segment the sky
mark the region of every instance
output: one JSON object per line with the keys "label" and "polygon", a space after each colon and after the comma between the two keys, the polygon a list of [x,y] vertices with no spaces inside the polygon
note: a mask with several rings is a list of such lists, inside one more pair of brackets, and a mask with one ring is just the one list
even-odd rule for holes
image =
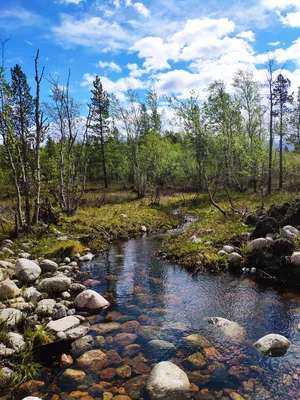
{"label": "sky", "polygon": [[[7,71],[18,62],[28,77],[28,83],[34,87],[34,56],[40,48],[40,68],[45,66],[45,77],[57,77],[61,85],[65,84],[69,68],[71,72],[71,93],[82,105],[83,115],[90,97],[90,91],[95,75],[99,75],[106,91],[116,94],[121,101],[125,101],[125,94],[128,89],[138,90],[142,96],[147,89],[154,88],[160,96],[174,94],[182,98],[187,98],[191,90],[195,90],[201,99],[205,99],[207,85],[216,79],[223,79],[229,86],[237,69],[251,69],[260,82],[265,81],[268,56],[275,58],[284,73],[292,82],[293,91],[300,85],[300,0],[102,0],[2,0],[0,4],[0,36],[2,40],[11,37],[5,48],[5,60]],[[42,98],[47,100],[50,94],[50,87],[46,78],[42,86]]]}

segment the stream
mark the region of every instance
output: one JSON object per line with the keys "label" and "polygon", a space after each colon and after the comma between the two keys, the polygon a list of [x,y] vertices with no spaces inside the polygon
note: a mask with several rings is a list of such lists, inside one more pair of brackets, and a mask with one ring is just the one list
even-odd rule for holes
{"label": "stream", "polygon": [[[131,376],[126,378],[113,374],[87,375],[88,384],[84,385],[59,383],[60,391],[71,394],[78,390],[87,391],[92,398],[102,398],[102,394],[97,394],[90,390],[91,386],[105,381],[104,386],[115,395],[124,393],[124,386],[130,398],[143,399],[149,398],[144,390],[146,377],[157,361],[164,360],[163,354],[150,355],[147,349],[149,339],[163,339],[176,345],[176,353],[170,359],[187,372],[193,389],[190,399],[212,399],[216,398],[229,399],[300,399],[300,334],[295,327],[300,321],[300,294],[282,289],[276,289],[253,282],[246,277],[238,277],[230,275],[192,274],[179,266],[158,258],[155,254],[162,244],[163,236],[145,236],[141,238],[119,242],[111,247],[108,253],[98,257],[84,267],[88,287],[105,296],[111,303],[110,308],[100,315],[89,318],[92,329],[89,334],[99,336],[92,326],[99,323],[115,321],[122,324],[128,321],[137,321],[136,325],[141,327],[136,333],[134,343],[140,346],[139,354],[125,357],[122,345],[115,343],[114,338],[121,330],[116,330],[102,335],[105,340],[101,342],[101,351],[116,350],[122,359],[121,363],[131,366]],[[258,353],[252,344],[267,333],[277,333],[286,336],[292,343],[287,353],[282,357],[268,357]],[[212,330],[204,317],[222,317],[237,322],[246,329],[246,337],[241,340],[232,340]],[[198,370],[192,367],[186,362],[188,356],[198,351],[184,344],[184,338],[193,333],[201,334],[205,343],[201,350],[207,365]],[[59,376],[64,369],[59,368],[54,372]],[[69,368],[76,369],[76,363]],[[236,393],[243,397],[234,397]],[[119,366],[109,365],[114,369]]]}

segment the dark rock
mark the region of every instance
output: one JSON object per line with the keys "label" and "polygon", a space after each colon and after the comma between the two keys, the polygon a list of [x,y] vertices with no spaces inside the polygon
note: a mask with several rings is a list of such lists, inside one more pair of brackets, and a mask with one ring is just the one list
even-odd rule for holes
{"label": "dark rock", "polygon": [[245,220],[245,224],[249,226],[254,226],[258,223],[259,219],[259,217],[258,216],[254,214],[251,214],[247,216]]}
{"label": "dark rock", "polygon": [[256,227],[254,231],[251,236],[251,239],[254,239],[264,237],[269,233],[279,233],[280,229],[279,223],[274,218],[270,217],[265,217],[257,223]]}
{"label": "dark rock", "polygon": [[210,379],[208,383],[208,386],[215,388],[224,388],[231,387],[230,378],[228,373],[226,369],[222,367],[216,367],[213,371],[210,377]]}

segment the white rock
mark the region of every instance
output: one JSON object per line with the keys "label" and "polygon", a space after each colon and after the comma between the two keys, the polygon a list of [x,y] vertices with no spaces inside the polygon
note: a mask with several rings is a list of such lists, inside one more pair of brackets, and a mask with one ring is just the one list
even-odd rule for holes
{"label": "white rock", "polygon": [[45,259],[41,261],[40,266],[43,274],[49,272],[55,272],[58,268],[58,264],[51,260]]}
{"label": "white rock", "polygon": [[263,238],[258,238],[256,239],[255,239],[249,243],[249,248],[251,251],[263,249],[269,246],[269,241],[267,239]]}
{"label": "white rock", "polygon": [[90,330],[89,326],[81,325],[80,325],[63,332],[66,334],[66,338],[68,339],[75,340],[86,335],[89,331]]}
{"label": "white rock", "polygon": [[240,325],[237,323],[224,318],[218,317],[210,317],[206,319],[208,320],[207,321],[212,324],[219,329],[219,331],[227,337],[236,340],[240,340],[244,339],[246,332],[244,328]]}
{"label": "white rock", "polygon": [[217,255],[220,256],[224,256],[228,257],[229,254],[225,251],[223,250],[219,250],[221,251],[218,251]]}
{"label": "white rock", "polygon": [[146,231],[147,233],[147,227],[143,225],[142,227],[141,225],[140,231],[145,233]]}
{"label": "white rock", "polygon": [[93,313],[97,313],[105,309],[109,306],[109,302],[98,293],[94,291],[89,289],[84,291],[77,295],[77,296],[74,301],[74,304],[76,308],[80,310],[84,310]]}
{"label": "white rock", "polygon": [[23,315],[21,311],[14,308],[7,308],[0,310],[0,321],[5,322],[5,324],[9,327],[14,327],[19,324],[23,317]]}
{"label": "white rock", "polygon": [[26,344],[22,335],[19,334],[14,332],[9,332],[7,336],[10,347],[17,352],[23,351],[26,345]]}
{"label": "white rock", "polygon": [[291,263],[297,266],[300,266],[300,252],[293,252],[292,256],[291,257]]}
{"label": "white rock", "polygon": [[30,283],[36,281],[36,280],[41,274],[41,268],[35,263],[25,258],[21,258],[16,261],[16,267],[15,274],[16,276],[21,282],[26,283]]}
{"label": "white rock", "polygon": [[88,253],[83,256],[79,257],[79,261],[83,262],[87,262],[92,260],[94,256],[93,254],[89,253]]}
{"label": "white rock", "polygon": [[273,241],[274,240],[280,236],[276,233],[269,233],[266,235],[266,239],[269,240]]}
{"label": "white rock", "polygon": [[7,253],[8,253],[8,254],[13,256],[15,254],[13,250],[12,250],[8,247],[2,247],[1,250],[2,252]]}
{"label": "white rock", "polygon": [[28,396],[22,399],[23,400],[43,400],[37,397],[32,396]]}
{"label": "white rock", "polygon": [[250,271],[251,274],[252,272],[252,274],[256,273],[256,268],[254,267],[252,267]]}
{"label": "white rock", "polygon": [[73,328],[79,325],[80,324],[80,320],[77,318],[73,316],[68,316],[54,321],[50,321],[47,325],[47,329],[48,328],[56,332],[64,332],[71,328]]}
{"label": "white rock", "polygon": [[300,231],[292,226],[288,225],[282,228],[282,237],[287,239],[292,240],[296,237],[300,236]]}
{"label": "white rock", "polygon": [[190,383],[186,373],[174,364],[168,361],[164,361],[157,364],[153,369],[150,374],[146,385],[149,396],[151,400],[182,400],[190,388]]}
{"label": "white rock", "polygon": [[35,310],[35,313],[39,316],[43,317],[47,316],[51,316],[53,314],[56,303],[54,299],[44,299],[40,301],[39,301],[37,306]]}
{"label": "white rock", "polygon": [[5,281],[0,282],[0,301],[10,299],[15,297],[19,295],[21,291],[12,280],[8,279],[3,280]]}
{"label": "white rock", "polygon": [[62,293],[61,296],[62,299],[65,300],[69,299],[71,296],[69,292],[66,291]]}
{"label": "white rock", "polygon": [[63,276],[55,276],[57,277],[47,278],[43,279],[38,285],[37,287],[38,291],[43,292],[50,293],[48,294],[55,293],[61,293],[68,290],[70,287],[71,283],[71,279],[67,277]]}
{"label": "white rock", "polygon": [[259,351],[267,355],[272,356],[281,356],[285,354],[291,344],[289,340],[283,336],[278,334],[268,334],[257,341],[254,345],[257,349]]}
{"label": "white rock", "polygon": [[127,215],[122,213],[120,215],[121,218],[127,218]]}
{"label": "white rock", "polygon": [[223,251],[224,251],[229,254],[233,253],[235,250],[236,249],[232,246],[228,245],[224,245],[223,247]]}
{"label": "white rock", "polygon": [[21,252],[20,254],[19,252],[19,257],[22,258],[29,259],[31,256],[31,254],[26,252]]}
{"label": "white rock", "polygon": [[0,268],[14,268],[14,264],[8,261],[0,260]]}
{"label": "white rock", "polygon": [[64,257],[66,258],[62,261],[66,264],[69,264],[71,261],[69,257]]}
{"label": "white rock", "polygon": [[235,252],[231,253],[230,253],[228,257],[228,263],[233,264],[238,264],[242,262],[242,260],[243,260],[241,255]]}
{"label": "white rock", "polygon": [[25,288],[23,291],[23,296],[25,300],[30,301],[28,300],[39,301],[41,299],[42,295],[41,293],[37,291],[35,287],[31,286],[32,287]]}

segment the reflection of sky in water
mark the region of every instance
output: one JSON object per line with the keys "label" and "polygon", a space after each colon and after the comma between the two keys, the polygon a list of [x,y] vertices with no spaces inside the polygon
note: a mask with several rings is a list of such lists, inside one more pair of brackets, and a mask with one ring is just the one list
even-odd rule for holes
{"label": "reflection of sky in water", "polygon": [[[112,309],[128,315],[133,315],[136,311],[136,306],[139,306],[139,311],[151,317],[154,324],[165,328],[174,323],[184,323],[190,325],[190,332],[204,332],[211,335],[207,325],[204,321],[204,316],[217,316],[226,318],[237,322],[246,328],[246,341],[237,346],[251,358],[249,362],[261,366],[265,369],[264,384],[273,388],[273,393],[277,393],[280,399],[288,399],[283,382],[283,373],[295,373],[296,367],[300,367],[300,332],[296,331],[295,324],[300,321],[300,316],[290,310],[300,306],[300,296],[293,294],[286,296],[271,288],[266,288],[244,278],[234,277],[228,274],[218,275],[200,274],[196,276],[177,266],[157,258],[154,254],[161,244],[161,239],[148,237],[119,243],[111,248],[108,254],[94,260],[92,278],[101,280],[101,284],[92,288],[102,294],[110,293],[113,299]],[[282,334],[290,339],[293,344],[286,355],[281,358],[270,358],[259,355],[253,348],[252,343],[262,336],[271,332]],[[226,343],[219,336],[216,340],[216,346],[229,354],[232,343]],[[130,305],[135,305],[135,310],[130,310]]]}

